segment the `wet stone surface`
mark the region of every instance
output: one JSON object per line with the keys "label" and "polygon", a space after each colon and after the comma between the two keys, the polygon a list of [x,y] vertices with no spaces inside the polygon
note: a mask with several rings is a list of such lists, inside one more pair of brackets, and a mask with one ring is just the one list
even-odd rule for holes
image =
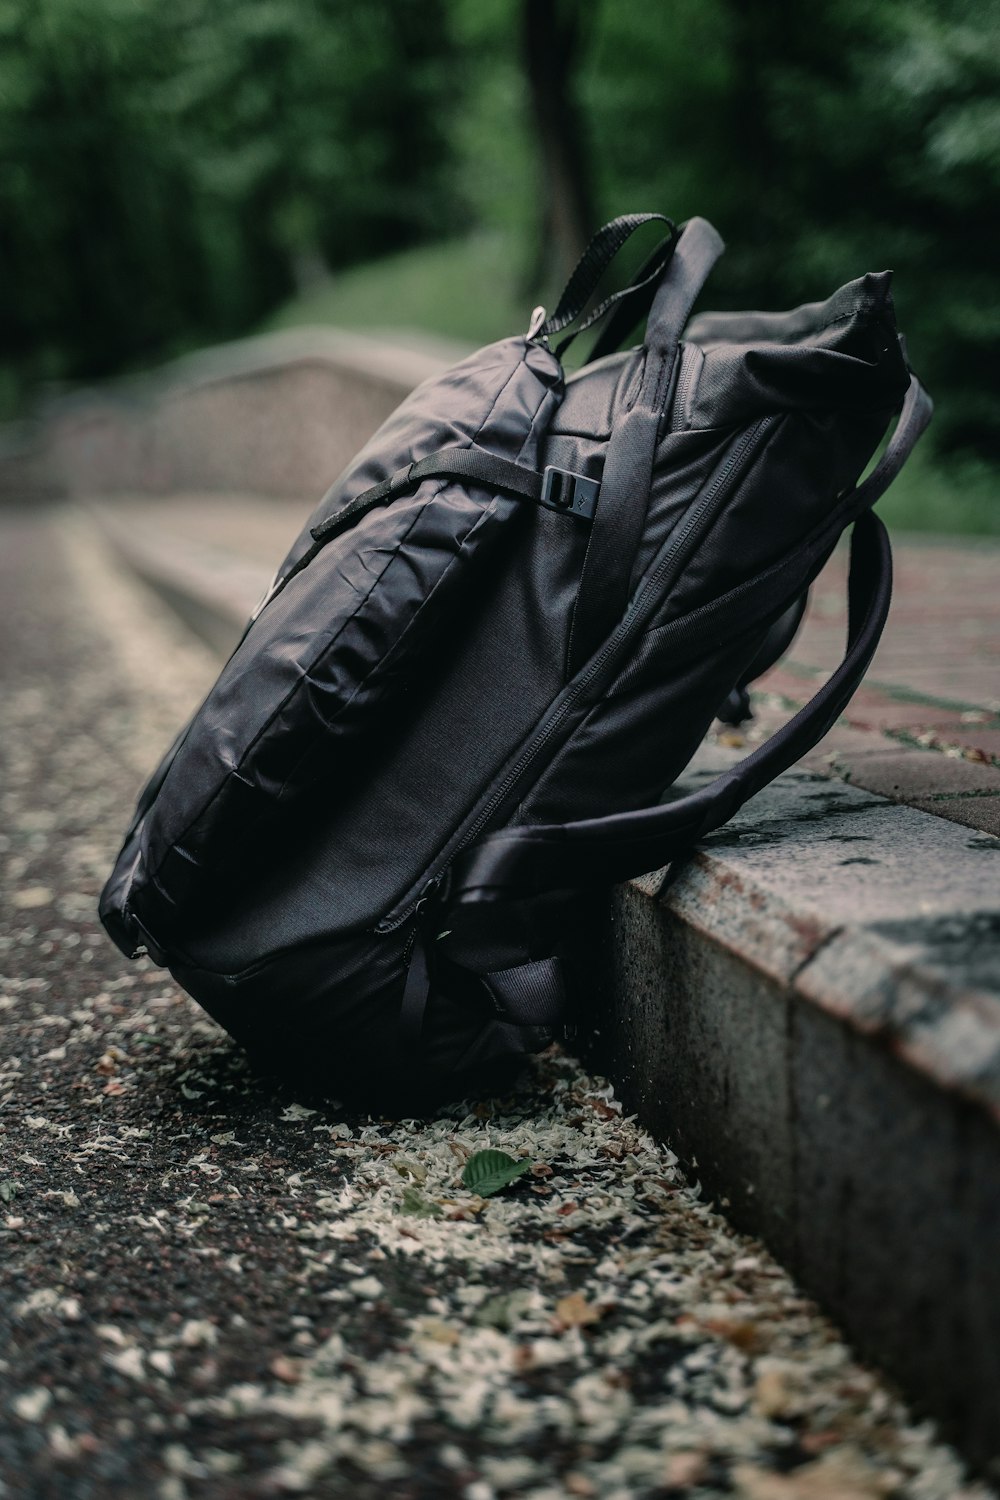
{"label": "wet stone surface", "polygon": [[[545,1056],[510,1097],[462,1103],[425,1121],[368,1118],[325,1100],[297,1098],[250,1073],[239,1051],[156,969],[122,960],[97,928],[93,907],[138,782],[212,674],[212,665],[110,569],[86,533],[22,514],[0,517],[0,705],[2,910],[0,929],[0,1497],[201,1499],[255,1496],[462,1497],[466,1500],[745,1496],[749,1500],[842,1500],[846,1497],[987,1500],[992,1491],[963,1477],[959,1463],[852,1354],[756,1242],[734,1234],[600,1081],[560,1055]],[[496,1199],[478,1200],[459,1183],[468,1153],[489,1145],[532,1158],[534,1169]]]}

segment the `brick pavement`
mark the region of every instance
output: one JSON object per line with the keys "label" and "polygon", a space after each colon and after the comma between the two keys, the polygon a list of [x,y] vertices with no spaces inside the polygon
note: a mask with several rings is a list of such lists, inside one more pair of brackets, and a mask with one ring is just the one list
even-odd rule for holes
{"label": "brick pavement", "polygon": [[[901,537],[895,539],[895,588],[889,624],[865,681],[842,720],[808,761],[861,787],[983,831],[1000,832],[1000,547],[984,538],[966,541]],[[843,644],[847,549],[841,548],[818,580],[805,626],[786,659],[757,685],[767,716],[801,705],[839,659]]]}

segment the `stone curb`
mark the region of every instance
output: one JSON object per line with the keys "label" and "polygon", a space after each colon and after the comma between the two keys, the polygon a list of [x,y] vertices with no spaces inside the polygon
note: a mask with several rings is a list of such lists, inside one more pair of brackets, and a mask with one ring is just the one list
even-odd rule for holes
{"label": "stone curb", "polygon": [[[801,769],[779,779],[702,848],[661,894],[665,871],[618,889],[605,961],[607,1000],[586,1027],[585,1053],[610,1074],[626,1107],[670,1145],[739,1226],[759,1235],[844,1327],[861,1352],[879,1363],[980,1464],[997,1456],[1000,1396],[1000,955],[1000,840]],[[706,746],[693,768],[694,785],[733,761],[731,754]]]}

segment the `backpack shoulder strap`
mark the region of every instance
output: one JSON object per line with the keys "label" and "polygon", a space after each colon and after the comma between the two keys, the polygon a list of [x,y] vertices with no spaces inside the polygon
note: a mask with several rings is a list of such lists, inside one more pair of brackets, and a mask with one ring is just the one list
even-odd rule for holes
{"label": "backpack shoulder strap", "polygon": [[684,225],[653,299],[646,327],[644,365],[639,389],[630,407],[617,419],[609,441],[601,481],[601,491],[577,594],[569,642],[569,675],[573,676],[607,635],[626,608],[630,594],[632,570],[645,525],[657,438],[674,373],[681,334],[700,290],[725,245],[707,220],[695,217]]}
{"label": "backpack shoulder strap", "polygon": [[931,402],[913,377],[894,435],[874,472],[856,489],[849,584],[849,629],[845,659],[811,701],[766,742],[708,786],[669,804],[573,823],[517,827],[493,834],[458,858],[452,870],[445,902],[451,905],[504,900],[546,890],[625,880],[668,864],[730,818],[749,799],[816,744],[843,711],[872,659],[887,616],[891,593],[891,552],[885,527],[869,508],[898,472],[931,416]]}

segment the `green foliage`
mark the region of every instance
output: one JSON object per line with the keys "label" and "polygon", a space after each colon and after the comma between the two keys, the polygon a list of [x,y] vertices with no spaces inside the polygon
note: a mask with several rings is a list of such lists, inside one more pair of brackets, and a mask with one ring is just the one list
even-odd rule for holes
{"label": "green foliage", "polygon": [[149,0],[0,0],[0,287],[0,338],[5,357],[23,379],[100,375],[153,360],[183,345],[242,332],[309,276],[450,227],[454,198],[448,179],[446,86],[451,54],[440,27],[443,0],[208,0],[177,0],[168,8]]}
{"label": "green foliage", "polygon": [[501,1190],[529,1170],[532,1164],[529,1158],[516,1160],[501,1150],[489,1149],[474,1153],[468,1160],[462,1174],[462,1181],[464,1186],[481,1197],[491,1196]]}
{"label": "green foliage", "polygon": [[[153,362],[183,347],[305,315],[365,326],[426,326],[473,342],[522,325],[525,308],[552,293],[542,279],[543,157],[523,56],[523,0],[174,0],[0,0],[0,402],[9,404],[29,380],[90,377]],[[912,357],[938,404],[930,442],[981,495],[987,483],[972,461],[1000,459],[1000,406],[993,391],[1000,327],[1000,5],[997,0],[720,0],[558,0],[582,25],[573,93],[588,191],[604,217],[640,206],[711,217],[731,246],[711,285],[714,304],[784,306],[825,296],[847,278],[891,264]],[[478,278],[467,272],[466,239],[481,261]]]}
{"label": "green foliage", "polygon": [[297,295],[264,322],[267,329],[297,325],[330,324],[350,329],[377,330],[419,330],[476,345],[490,342],[528,326],[532,304],[517,288],[517,241],[501,231],[489,231],[462,239],[413,248],[347,269]]}
{"label": "green foliage", "polygon": [[403,1214],[426,1218],[436,1218],[442,1216],[442,1210],[438,1205],[426,1199],[417,1188],[412,1185],[406,1185],[402,1191],[400,1210]]}
{"label": "green foliage", "polygon": [[622,0],[605,6],[584,77],[595,162],[605,208],[617,212],[640,202],[666,203],[678,219],[699,211],[717,223],[731,247],[712,282],[712,300],[722,305],[784,305],[820,298],[849,277],[888,265],[895,269],[900,322],[907,329],[912,359],[938,401],[933,440],[939,449],[974,448],[1000,459],[1000,408],[992,392],[1000,334],[1000,216],[989,209],[1000,196],[1000,7],[961,0],[815,0],[809,7],[778,0],[676,0],[670,7],[650,8]]}

